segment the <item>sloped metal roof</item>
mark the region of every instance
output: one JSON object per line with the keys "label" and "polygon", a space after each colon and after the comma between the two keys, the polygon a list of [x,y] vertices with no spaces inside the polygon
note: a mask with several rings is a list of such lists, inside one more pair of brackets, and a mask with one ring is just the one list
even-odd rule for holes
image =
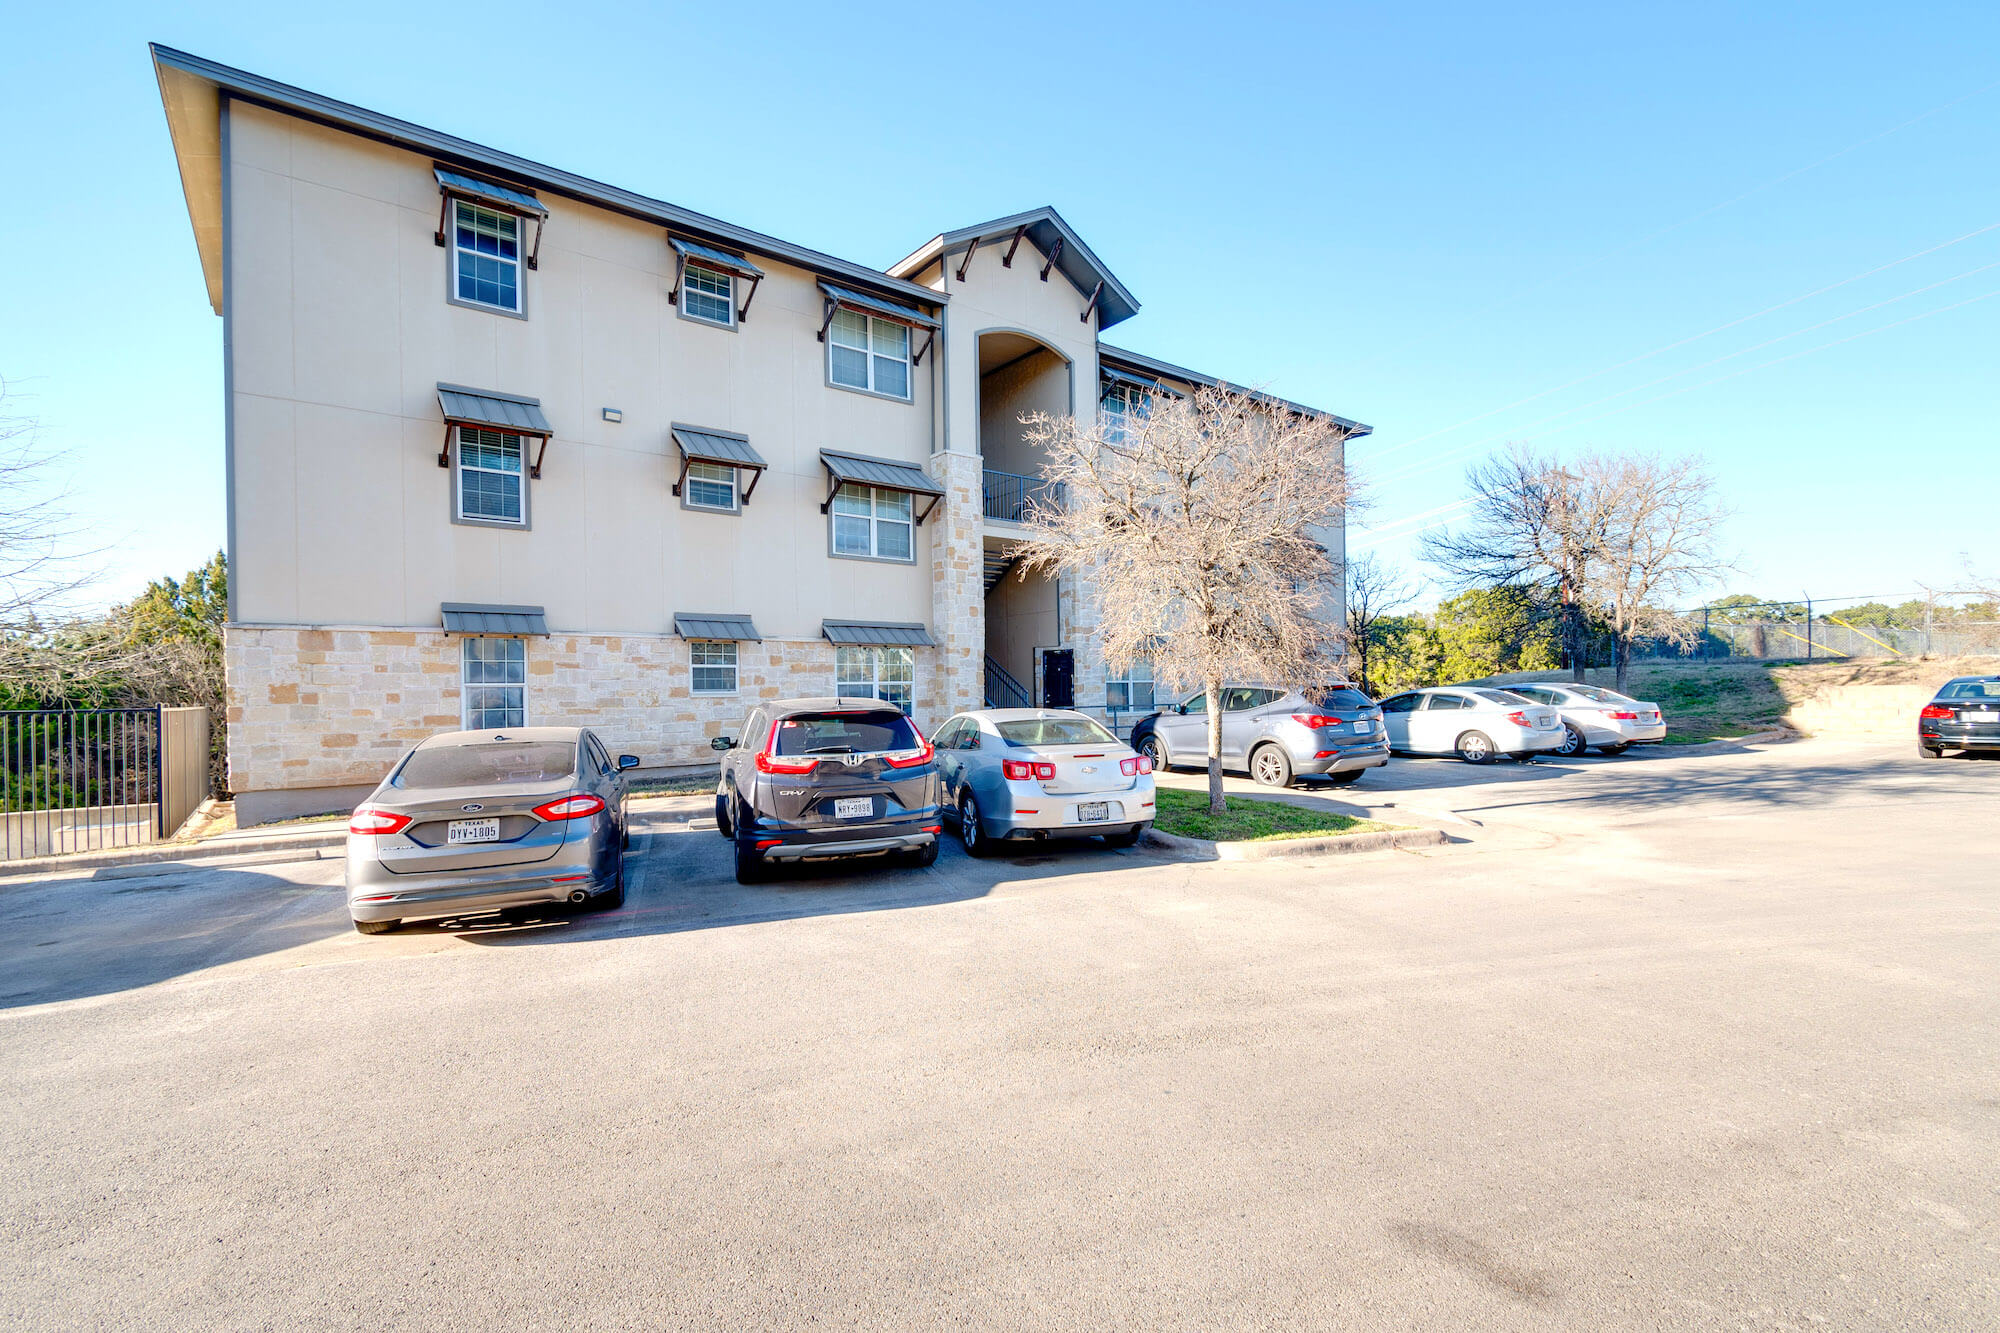
{"label": "sloped metal roof", "polygon": [[448,634],[515,637],[548,636],[549,632],[542,606],[518,606],[460,603],[442,603],[441,610],[443,629]]}
{"label": "sloped metal roof", "polygon": [[1099,342],[1098,349],[1100,372],[1106,374],[1169,379],[1192,385],[1216,387],[1262,399],[1303,415],[1324,418],[1344,428],[1349,439],[1357,439],[1372,433],[1373,428],[1326,411],[1287,400],[1141,354]]}
{"label": "sloped metal roof", "polygon": [[838,304],[925,329],[937,329],[940,325],[939,321],[915,308],[856,291],[821,280],[819,286],[823,293]]}
{"label": "sloped metal roof", "polygon": [[507,210],[526,213],[539,217],[546,217],[548,210],[533,196],[518,190],[451,171],[437,166],[433,171],[440,187],[451,193],[495,204]]}
{"label": "sloped metal roof", "polygon": [[749,615],[708,615],[689,613],[674,613],[675,632],[685,639],[762,641]]}
{"label": "sloped metal roof", "polygon": [[673,249],[684,257],[706,266],[725,272],[753,278],[762,278],[763,271],[743,257],[735,255],[679,237],[669,236],[669,242]]}
{"label": "sloped metal roof", "polygon": [[760,469],[769,465],[750,445],[747,435],[695,427],[674,422],[669,429],[672,437],[687,459]]}
{"label": "sloped metal roof", "polygon": [[911,464],[831,450],[821,449],[820,456],[829,473],[838,481],[863,483],[896,490],[941,497],[945,495],[945,490],[919,468]]}
{"label": "sloped metal roof", "polygon": [[829,619],[822,622],[822,633],[827,640],[837,645],[860,646],[901,646],[924,647],[937,646],[922,623],[861,622]]}
{"label": "sloped metal roof", "polygon": [[469,388],[440,382],[437,386],[440,407],[446,422],[484,426],[525,434],[545,436],[553,435],[552,427],[542,412],[538,399]]}

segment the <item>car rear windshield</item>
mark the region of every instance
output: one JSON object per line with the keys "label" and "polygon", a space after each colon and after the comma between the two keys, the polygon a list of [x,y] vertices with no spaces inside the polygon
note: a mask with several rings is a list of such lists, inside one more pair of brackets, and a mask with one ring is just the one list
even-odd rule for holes
{"label": "car rear windshield", "polygon": [[1635,702],[1631,698],[1603,688],[1580,684],[1572,684],[1563,687],[1572,693],[1597,702],[1608,703],[1622,703]]}
{"label": "car rear windshield", "polygon": [[1333,686],[1310,687],[1304,691],[1305,696],[1317,707],[1328,708],[1366,708],[1372,706],[1372,701],[1362,692],[1349,686]]}
{"label": "car rear windshield", "polygon": [[1950,683],[1941,690],[1938,698],[1977,698],[2000,697],[2000,679],[1980,681],[1963,681]]}
{"label": "car rear windshield", "polygon": [[395,777],[393,785],[399,788],[441,788],[479,785],[553,782],[575,772],[577,746],[570,742],[508,742],[416,749]]}
{"label": "car rear windshield", "polygon": [[996,730],[1010,746],[1019,747],[1086,745],[1091,744],[1116,744],[1116,737],[1089,717],[1027,719],[996,723]]}
{"label": "car rear windshield", "polygon": [[1508,705],[1529,704],[1534,701],[1508,691],[1494,690],[1480,690],[1476,692],[1478,696],[1490,702]]}
{"label": "car rear windshield", "polygon": [[777,721],[775,753],[788,756],[848,753],[876,753],[920,748],[921,743],[910,720],[897,709],[796,714]]}

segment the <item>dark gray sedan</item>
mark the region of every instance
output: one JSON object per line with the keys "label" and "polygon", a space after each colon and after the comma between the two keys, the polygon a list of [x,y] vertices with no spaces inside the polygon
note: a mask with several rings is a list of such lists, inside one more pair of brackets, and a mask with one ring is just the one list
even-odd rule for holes
{"label": "dark gray sedan", "polygon": [[639,764],[635,755],[612,757],[593,732],[575,727],[541,727],[434,735],[411,750],[351,816],[347,841],[345,880],[351,919],[362,934],[385,933],[409,918],[454,916],[560,902],[614,909],[624,902],[623,849],[627,840],[625,771]]}

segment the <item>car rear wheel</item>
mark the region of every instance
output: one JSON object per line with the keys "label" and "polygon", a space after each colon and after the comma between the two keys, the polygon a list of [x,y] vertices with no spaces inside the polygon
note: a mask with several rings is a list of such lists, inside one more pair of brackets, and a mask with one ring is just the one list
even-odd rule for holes
{"label": "car rear wheel", "polygon": [[1166,772],[1171,768],[1168,754],[1164,746],[1156,735],[1149,735],[1142,740],[1137,748],[1139,752],[1150,760],[1155,771]]}
{"label": "car rear wheel", "polygon": [[625,903],[625,882],[623,862],[621,858],[612,887],[597,897],[591,905],[597,910],[610,911],[620,909]]}
{"label": "car rear wheel", "polygon": [[1496,749],[1491,739],[1481,732],[1471,731],[1460,735],[1455,744],[1456,755],[1464,762],[1476,765],[1486,764],[1495,757]]}
{"label": "car rear wheel", "polygon": [[1282,747],[1272,744],[1264,744],[1253,751],[1250,761],[1250,774],[1259,785],[1282,788],[1291,786],[1293,778],[1292,764]]}
{"label": "car rear wheel", "polygon": [[355,920],[353,924],[356,931],[365,935],[376,935],[389,933],[397,929],[401,923],[399,920],[377,921],[365,921]]}
{"label": "car rear wheel", "polygon": [[958,810],[958,818],[961,840],[967,853],[975,857],[985,857],[994,850],[994,840],[985,834],[981,825],[975,799],[969,791],[961,795]]}
{"label": "car rear wheel", "polygon": [[729,800],[726,795],[718,794],[715,799],[715,820],[719,834],[726,838],[734,838],[733,824],[730,815]]}
{"label": "car rear wheel", "polygon": [[734,842],[734,866],[736,879],[741,884],[749,885],[764,882],[769,876],[771,867],[761,852],[749,842],[739,839]]}
{"label": "car rear wheel", "polygon": [[1354,770],[1346,772],[1336,773],[1326,775],[1329,782],[1335,786],[1352,786],[1360,780],[1365,770]]}
{"label": "car rear wheel", "polygon": [[1564,742],[1555,750],[1558,754],[1568,758],[1581,757],[1587,752],[1588,746],[1583,733],[1573,725],[1564,723]]}
{"label": "car rear wheel", "polygon": [[1630,743],[1621,743],[1611,745],[1599,746],[1601,753],[1608,756],[1614,757],[1624,754],[1630,747]]}
{"label": "car rear wheel", "polygon": [[905,854],[905,864],[918,868],[927,867],[935,863],[939,850],[939,841],[934,838],[926,847]]}
{"label": "car rear wheel", "polygon": [[1918,749],[1921,757],[1935,759],[1941,759],[1944,755],[1943,747],[1935,747],[1920,743]]}
{"label": "car rear wheel", "polygon": [[1130,848],[1138,844],[1146,830],[1147,825],[1139,825],[1123,831],[1102,835],[1106,845],[1113,848]]}

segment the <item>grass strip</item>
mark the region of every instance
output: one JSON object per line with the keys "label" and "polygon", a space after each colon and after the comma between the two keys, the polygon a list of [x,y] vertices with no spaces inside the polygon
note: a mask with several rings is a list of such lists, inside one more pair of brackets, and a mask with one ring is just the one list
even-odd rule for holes
{"label": "grass strip", "polygon": [[1173,835],[1219,842],[1255,842],[1385,831],[1403,827],[1317,809],[1247,797],[1225,797],[1226,812],[1220,817],[1209,814],[1207,793],[1157,787],[1155,828]]}

